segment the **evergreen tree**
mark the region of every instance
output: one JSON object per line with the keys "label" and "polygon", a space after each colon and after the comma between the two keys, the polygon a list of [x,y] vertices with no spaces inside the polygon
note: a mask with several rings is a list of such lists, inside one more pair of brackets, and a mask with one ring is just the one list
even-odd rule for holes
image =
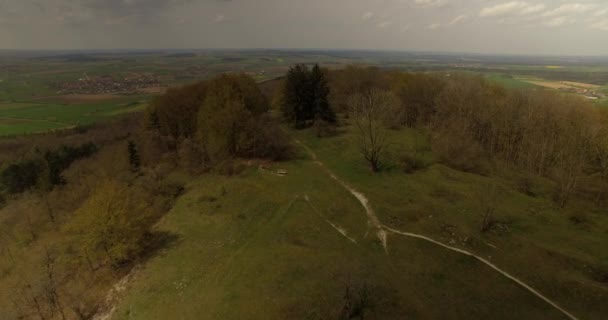
{"label": "evergreen tree", "polygon": [[320,119],[329,123],[336,123],[336,115],[330,106],[328,98],[330,91],[324,72],[321,69],[316,63],[311,72],[311,82],[312,86],[314,103],[313,107],[314,113],[314,119]]}
{"label": "evergreen tree", "polygon": [[313,113],[311,109],[312,107],[312,97],[310,93],[310,80],[308,67],[302,64],[291,67],[288,72],[284,88],[283,100],[283,112],[286,119],[289,122],[297,128],[301,128],[305,127],[306,122]]}
{"label": "evergreen tree", "polygon": [[296,65],[289,70],[283,91],[283,113],[287,121],[297,128],[303,128],[312,123],[317,119],[323,120],[329,123],[336,123],[336,117],[330,106],[328,99],[329,93],[329,87],[324,74],[320,67],[316,64],[311,70],[305,65]]}

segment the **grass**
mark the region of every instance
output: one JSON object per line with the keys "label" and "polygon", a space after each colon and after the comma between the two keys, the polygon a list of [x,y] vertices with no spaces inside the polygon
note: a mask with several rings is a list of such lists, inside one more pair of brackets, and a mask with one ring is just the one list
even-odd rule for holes
{"label": "grass", "polygon": [[[368,228],[365,214],[360,204],[300,151],[300,159],[275,165],[271,171],[280,168],[290,173],[284,178],[253,166],[237,177],[206,175],[192,182],[186,193],[157,227],[180,237],[175,245],[150,261],[131,284],[115,315],[115,319],[325,319],[342,307],[345,282],[368,283],[377,302],[376,315],[381,319],[453,318],[532,319],[559,319],[560,315],[539,299],[474,260],[414,239],[390,236],[388,256]],[[318,140],[311,131],[300,131],[293,134],[311,147],[330,168],[358,189],[366,193],[383,222],[399,229],[423,233],[442,241],[477,252],[525,280],[583,319],[601,319],[608,309],[601,303],[606,297],[605,291],[574,266],[579,260],[589,264],[607,263],[601,228],[593,228],[583,234],[546,200],[529,198],[513,189],[508,179],[494,178],[504,192],[499,218],[510,220],[510,232],[483,235],[478,232],[480,218],[475,196],[490,179],[452,170],[438,164],[418,173],[407,175],[395,168],[377,175],[371,174],[361,161],[348,132],[336,137]],[[307,194],[313,205],[329,220],[345,229],[358,243],[353,244],[330,226],[304,199]],[[393,132],[401,142],[403,151],[414,140],[423,145],[415,130]],[[594,217],[597,225],[606,226],[606,218]],[[531,207],[540,210],[538,216],[529,214]],[[422,151],[423,156],[432,161],[430,151]]]}
{"label": "grass", "polygon": [[[550,199],[553,191],[552,183],[539,179],[534,182],[539,191],[536,197],[526,196],[518,190],[518,176],[503,167],[490,178],[453,170],[440,164],[435,164],[426,169],[410,175],[403,174],[397,169],[389,170],[379,174],[371,174],[361,159],[349,133],[330,139],[317,140],[309,132],[301,132],[299,138],[313,145],[319,156],[336,172],[368,195],[382,221],[399,229],[423,233],[446,243],[453,243],[490,257],[500,266],[521,276],[542,291],[551,295],[559,302],[584,318],[598,318],[598,314],[588,311],[605,308],[597,299],[606,298],[606,292],[598,288],[601,284],[585,269],[591,266],[606,271],[608,266],[605,231],[608,224],[608,218],[602,210],[591,205],[585,200],[577,201],[565,209],[557,209]],[[482,218],[479,197],[488,192],[490,186],[495,186],[500,194],[496,217],[508,227],[508,232],[484,234],[479,233]],[[567,217],[579,211],[585,211],[591,217],[592,223],[584,228],[575,226]],[[413,131],[403,130],[394,134],[393,140],[411,145]],[[490,244],[499,248],[495,250]]]}

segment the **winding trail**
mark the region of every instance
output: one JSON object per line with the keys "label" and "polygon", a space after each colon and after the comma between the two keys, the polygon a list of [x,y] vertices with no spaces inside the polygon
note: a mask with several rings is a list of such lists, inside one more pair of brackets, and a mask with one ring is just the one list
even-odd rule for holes
{"label": "winding trail", "polygon": [[368,219],[368,225],[376,230],[376,235],[381,242],[386,253],[388,254],[387,236],[387,232],[375,213],[368,200],[364,194],[358,191],[337,176],[322,162],[318,158],[315,152],[296,138],[295,142],[305,148],[311,157],[315,164],[321,167],[331,178],[337,182],[354,196],[355,196],[365,209]]}
{"label": "winding trail", "polygon": [[387,234],[391,233],[407,237],[419,239],[433,244],[454,252],[471,257],[486,265],[503,276],[511,280],[521,287],[525,289],[551,306],[568,318],[572,320],[579,320],[579,319],[561,307],[556,303],[519,279],[512,275],[485,259],[471,252],[455,247],[447,245],[424,235],[401,231],[382,224],[373,209],[368,198],[362,193],[358,191],[338,177],[322,162],[318,158],[315,152],[296,138],[295,142],[303,147],[309,154],[313,161],[327,173],[331,178],[337,182],[354,196],[361,204],[365,209],[368,219],[368,223],[372,228],[376,229],[376,234],[382,243],[386,253],[388,254],[388,247]]}
{"label": "winding trail", "polygon": [[93,320],[110,320],[114,314],[116,310],[118,303],[127,287],[130,282],[136,277],[140,270],[140,266],[136,266],[125,276],[112,286],[112,288],[107,292],[105,300],[98,310],[91,318]]}

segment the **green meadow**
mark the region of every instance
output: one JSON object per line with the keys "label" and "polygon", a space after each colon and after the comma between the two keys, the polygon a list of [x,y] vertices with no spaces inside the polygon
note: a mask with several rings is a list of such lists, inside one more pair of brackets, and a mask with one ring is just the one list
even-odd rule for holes
{"label": "green meadow", "polygon": [[[175,235],[177,240],[137,271],[114,315],[116,319],[328,319],[342,306],[346,288],[366,287],[377,319],[432,319],[449,317],[456,319],[562,319],[560,313],[513,282],[473,259],[417,239],[389,234],[386,252],[368,223],[365,211],[359,202],[310,158],[305,149],[298,147],[298,159],[262,169],[253,165],[232,179],[213,174],[190,180],[186,192],[157,227],[159,231]],[[350,127],[346,127],[343,133],[333,138],[318,139],[311,130],[290,133],[314,151],[327,167],[352,186],[366,194],[382,223],[399,230],[420,233],[449,245],[473,251],[524,281],[583,319],[601,319],[608,311],[604,301],[608,296],[600,286],[594,285],[594,268],[600,269],[608,264],[604,231],[608,221],[600,212],[589,209],[595,223],[585,228],[573,226],[569,216],[587,205],[576,203],[562,210],[555,207],[550,198],[551,183],[541,179],[533,181],[534,197],[522,193],[517,186],[517,176],[505,170],[484,177],[451,169],[435,162],[423,134],[413,130],[399,130],[391,134],[402,143],[395,150],[406,151],[416,148],[429,167],[412,174],[405,174],[396,166],[398,158],[391,158],[395,167],[373,175],[360,158]],[[480,233],[479,228],[482,217],[479,201],[474,195],[486,192],[493,185],[501,194],[497,216],[503,227],[494,232]],[[279,169],[288,171],[286,177],[273,174]]]}
{"label": "green meadow", "polygon": [[58,129],[90,124],[111,116],[141,111],[145,108],[146,101],[141,97],[123,99],[89,103],[64,104],[46,103],[0,103],[0,135],[14,135],[43,132],[54,129]]}

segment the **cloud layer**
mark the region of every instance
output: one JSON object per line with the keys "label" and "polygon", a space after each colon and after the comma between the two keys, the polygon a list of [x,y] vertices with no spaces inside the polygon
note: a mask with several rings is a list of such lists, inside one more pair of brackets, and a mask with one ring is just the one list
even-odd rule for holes
{"label": "cloud layer", "polygon": [[5,0],[0,3],[0,48],[28,49],[35,48],[165,48],[169,47],[208,48],[226,47],[322,48],[383,49],[515,53],[594,54],[608,54],[608,7],[608,2],[603,0],[409,0],[150,0]]}

